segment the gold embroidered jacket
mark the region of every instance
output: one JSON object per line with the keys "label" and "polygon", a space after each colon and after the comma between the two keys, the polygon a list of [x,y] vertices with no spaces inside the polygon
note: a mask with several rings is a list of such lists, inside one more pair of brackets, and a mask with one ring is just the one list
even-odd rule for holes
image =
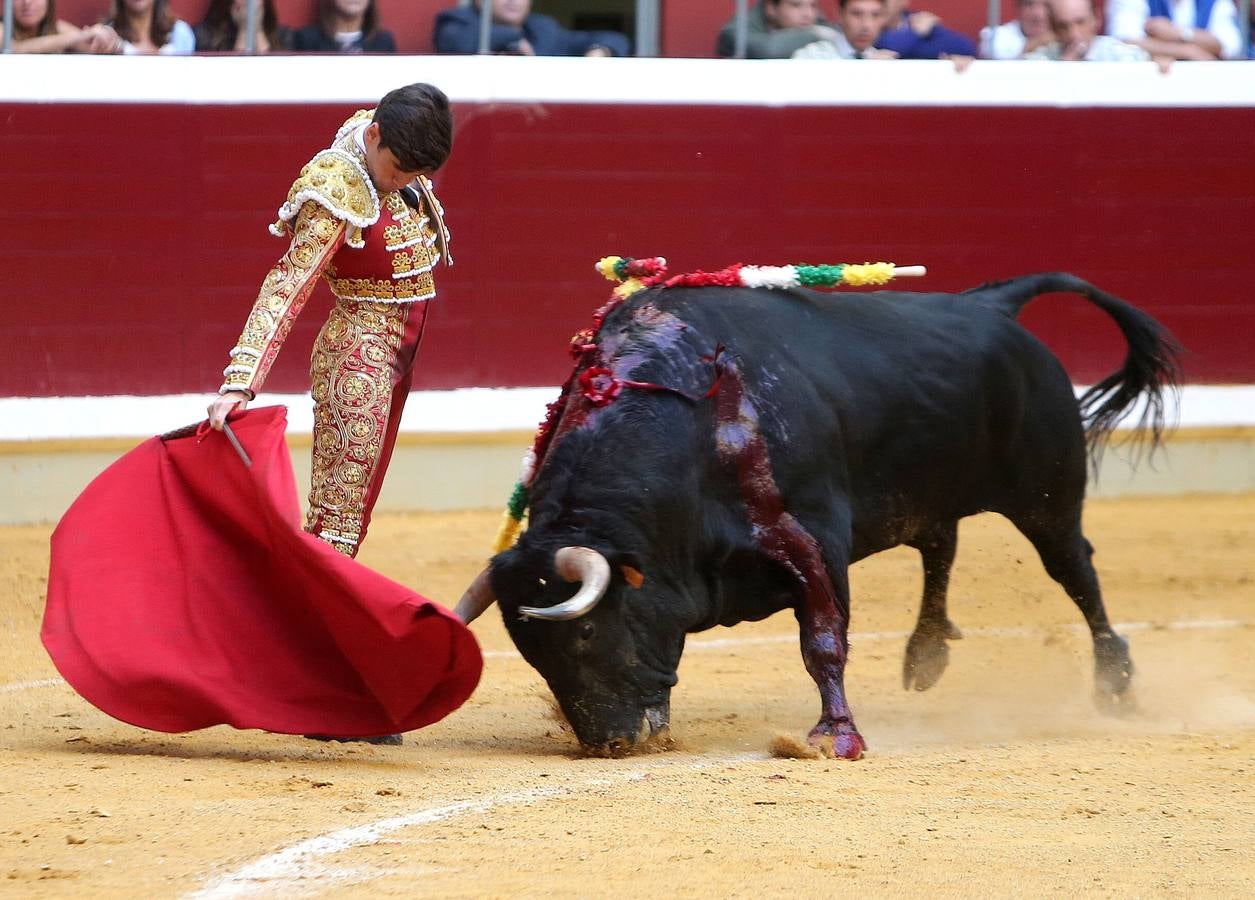
{"label": "gold embroidered jacket", "polygon": [[279,236],[291,234],[289,249],[267,275],[237,344],[232,348],[219,393],[236,390],[257,394],[292,326],[322,273],[339,301],[402,303],[425,301],[435,297],[432,269],[442,257],[451,263],[448,251],[449,233],[443,222],[443,210],[426,177],[420,177],[409,203],[402,192],[377,193],[368,173],[360,133],[373,118],[373,110],[361,110],[343,124],[331,147],[319,152],[304,166],[289,192],[270,231]]}

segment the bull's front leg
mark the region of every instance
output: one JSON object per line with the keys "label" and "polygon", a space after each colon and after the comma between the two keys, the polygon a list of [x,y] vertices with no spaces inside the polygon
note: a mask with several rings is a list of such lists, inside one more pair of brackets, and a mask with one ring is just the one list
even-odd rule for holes
{"label": "bull's front leg", "polygon": [[821,717],[808,736],[809,743],[830,758],[860,759],[867,745],[856,727],[845,695],[844,675],[848,654],[849,590],[847,571],[849,551],[829,549],[830,554],[839,552],[842,558],[825,561],[820,545],[799,522],[786,512],[780,515],[771,527],[760,532],[760,541],[769,554],[792,571],[797,579],[800,599],[794,611],[800,625],[800,641],[803,660],[820,693]]}
{"label": "bull's front leg", "polygon": [[848,654],[848,626],[849,594],[844,565],[834,568],[841,573],[834,584],[816,549],[815,557],[803,570],[803,599],[797,610],[800,631],[802,656],[807,670],[817,685],[821,699],[821,717],[808,736],[808,742],[829,757],[855,760],[862,756],[866,745],[856,726],[845,694],[844,675]]}
{"label": "bull's front leg", "polygon": [[[757,411],[748,399],[733,359],[726,362],[717,393],[717,452],[736,476],[756,545],[795,576],[801,598],[795,610],[801,630],[801,648],[806,668],[817,684],[823,709],[819,721],[809,734],[809,743],[831,758],[859,759],[866,745],[856,728],[845,695],[843,680],[848,648],[849,589],[846,571],[850,555],[848,545],[834,551],[843,558],[825,561],[819,543],[786,509],[770,463],[770,454],[760,428]],[[835,584],[829,572],[838,573]]]}

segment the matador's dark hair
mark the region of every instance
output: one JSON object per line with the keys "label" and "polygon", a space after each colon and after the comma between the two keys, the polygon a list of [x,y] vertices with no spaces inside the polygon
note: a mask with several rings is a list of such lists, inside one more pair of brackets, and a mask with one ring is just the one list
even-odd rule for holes
{"label": "matador's dark hair", "polygon": [[380,147],[392,151],[402,171],[437,170],[450,156],[452,140],[452,115],[448,97],[437,87],[424,83],[415,83],[389,92],[379,103],[373,118],[380,128]]}

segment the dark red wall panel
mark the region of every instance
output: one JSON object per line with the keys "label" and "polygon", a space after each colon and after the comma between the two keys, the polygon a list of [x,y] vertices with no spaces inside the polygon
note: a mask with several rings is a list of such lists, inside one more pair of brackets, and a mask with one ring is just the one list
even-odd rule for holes
{"label": "dark red wall panel", "polygon": [[[1255,277],[1251,219],[1255,189],[1247,158],[1255,140],[1255,109],[849,108],[460,104],[454,158],[436,180],[454,236],[455,268],[438,272],[439,293],[419,366],[418,388],[557,384],[567,371],[566,342],[609,293],[591,266],[602,254],[666,255],[675,271],[729,264],[885,260],[929,265],[929,278],[902,286],[948,291],[1028,271],[1070,269],[1149,310],[1174,330],[1188,349],[1187,376],[1194,382],[1255,382],[1255,317],[1248,294]],[[338,105],[261,106],[0,104],[4,311],[0,339],[11,355],[0,371],[0,396],[193,393],[213,389],[262,278],[284,245],[265,231],[297,170],[328,139],[348,110]],[[1078,299],[1056,298],[1031,305],[1023,318],[1064,360],[1077,381],[1091,381],[1119,363],[1122,343],[1104,318]],[[272,391],[303,391],[308,348],[329,299],[322,286],[267,384]]]}

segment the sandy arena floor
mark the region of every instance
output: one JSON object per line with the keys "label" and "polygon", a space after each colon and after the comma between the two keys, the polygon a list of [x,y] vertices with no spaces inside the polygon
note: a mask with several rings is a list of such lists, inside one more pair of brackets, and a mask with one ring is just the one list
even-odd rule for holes
{"label": "sandy arena floor", "polygon": [[[394,748],[312,743],[296,738],[218,728],[185,735],[152,734],[117,722],[88,706],[58,679],[38,640],[50,528],[0,529],[0,895],[19,897],[307,896],[545,897],[886,895],[1250,897],[1255,868],[1255,495],[1092,502],[1086,519],[1111,614],[1132,640],[1140,712],[1123,720],[1102,717],[1090,703],[1091,657],[1078,612],[1043,572],[1027,543],[1003,520],[989,516],[964,523],[950,611],[967,638],[952,646],[950,670],[930,693],[905,693],[900,684],[901,654],[918,605],[918,557],[902,549],[862,563],[854,571],[854,650],[846,684],[870,753],[860,763],[771,758],[767,747],[778,734],[803,736],[818,716],[818,694],[802,667],[791,615],[693,637],[671,702],[674,752],[613,760],[580,758],[574,740],[551,715],[547,689],[513,650],[495,613],[473,626],[488,656],[483,681],[466,707]],[[362,561],[438,599],[453,602],[481,565],[499,519],[497,512],[378,518]]]}

